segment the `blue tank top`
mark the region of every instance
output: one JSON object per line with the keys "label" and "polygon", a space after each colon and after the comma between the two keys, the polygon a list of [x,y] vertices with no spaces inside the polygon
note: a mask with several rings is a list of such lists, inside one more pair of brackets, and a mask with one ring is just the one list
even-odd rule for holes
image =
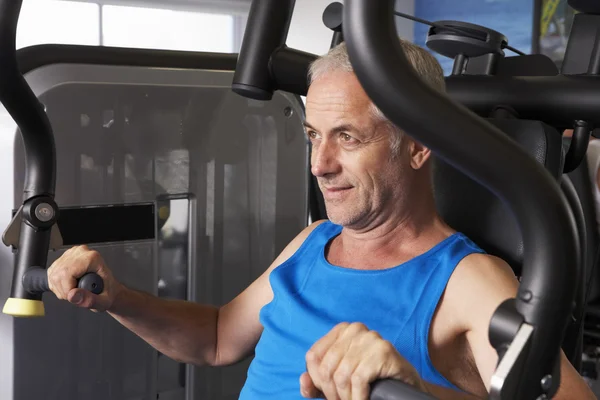
{"label": "blue tank top", "polygon": [[361,322],[393,344],[402,356],[414,366],[424,380],[445,387],[456,388],[435,369],[429,357],[428,338],[430,323],[439,300],[456,265],[466,256],[472,253],[482,253],[481,249],[461,233],[455,233],[428,251],[398,266],[382,270],[357,270],[332,265],[325,258],[326,244],[341,232],[342,227],[326,221],[315,228],[296,252],[286,261],[271,272],[270,281],[274,296],[273,300],[262,308],[259,317],[264,329],[255,351],[255,356],[248,370],[247,379],[240,396],[241,400],[301,399],[299,378],[306,370],[305,355],[311,346],[340,322]]}

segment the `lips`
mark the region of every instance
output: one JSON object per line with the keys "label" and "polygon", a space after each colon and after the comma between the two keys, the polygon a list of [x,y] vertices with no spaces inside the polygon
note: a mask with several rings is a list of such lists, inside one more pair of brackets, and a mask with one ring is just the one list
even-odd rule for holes
{"label": "lips", "polygon": [[349,187],[327,187],[322,189],[323,194],[325,198],[338,198],[342,196],[348,192],[348,191],[354,187],[350,186],[347,186]]}

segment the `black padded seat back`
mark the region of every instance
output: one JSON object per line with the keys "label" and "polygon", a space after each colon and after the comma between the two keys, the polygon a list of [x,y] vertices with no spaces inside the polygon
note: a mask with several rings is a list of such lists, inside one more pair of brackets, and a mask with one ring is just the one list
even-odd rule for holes
{"label": "black padded seat back", "polygon": [[[568,174],[578,195],[582,208],[584,216],[587,244],[587,250],[584,257],[586,276],[586,282],[591,279],[590,290],[587,294],[589,302],[596,303],[600,300],[600,272],[595,267],[596,258],[600,237],[598,231],[595,201],[593,192],[594,188],[590,176],[590,171],[587,158],[574,170]],[[564,138],[566,149],[570,144],[570,138]],[[588,152],[593,151],[594,144],[590,144],[588,148]]]}
{"label": "black padded seat back", "polygon": [[586,291],[585,255],[588,249],[584,212],[577,192],[571,180],[567,175],[563,175],[561,179],[561,188],[571,208],[577,227],[578,246],[576,259],[571,261],[569,267],[576,271],[577,265],[580,268],[573,311],[573,317],[567,326],[562,346],[565,354],[575,368],[579,371],[581,367],[581,360],[583,340],[583,322],[585,305]]}
{"label": "black padded seat back", "polygon": [[[436,204],[441,217],[454,229],[466,235],[488,253],[499,257],[506,261],[519,277],[523,258],[523,245],[522,236],[515,217],[502,201],[486,188],[443,161],[436,158],[434,162],[434,183]],[[562,137],[554,128],[539,121],[508,119],[487,119],[514,140],[529,154],[546,168],[557,181],[561,177],[564,161],[562,150]],[[461,142],[456,142],[456,146],[461,146]]]}

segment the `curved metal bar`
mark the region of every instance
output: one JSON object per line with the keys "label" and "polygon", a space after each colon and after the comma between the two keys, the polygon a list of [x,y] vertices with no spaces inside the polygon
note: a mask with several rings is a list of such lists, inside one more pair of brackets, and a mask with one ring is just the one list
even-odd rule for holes
{"label": "curved metal bar", "polygon": [[515,214],[523,234],[525,252],[522,279],[515,308],[535,330],[519,381],[518,398],[535,398],[544,391],[540,382],[544,376],[552,374],[557,361],[564,332],[569,318],[576,285],[576,274],[566,268],[576,256],[576,227],[566,199],[557,183],[545,169],[498,129],[435,90],[420,79],[408,62],[400,45],[393,19],[394,0],[347,0],[345,8],[343,30],[352,64],[358,77],[366,92],[387,117],[414,138],[430,148],[440,157],[486,187],[502,199]]}
{"label": "curved metal bar", "polygon": [[19,71],[17,63],[15,39],[17,23],[21,7],[22,0],[0,0],[0,59],[0,101],[15,121],[20,129],[24,144],[27,165],[24,190],[24,200],[40,195],[54,195],[56,174],[55,149],[54,139],[51,127],[43,106],[32,91]]}
{"label": "curved metal bar", "polygon": [[[20,224],[17,258],[10,297],[3,312],[17,316],[28,316],[19,308],[31,300],[41,301],[41,294],[32,294],[23,286],[22,279],[27,270],[34,266],[46,266],[52,227],[58,215],[58,208],[54,201],[54,195],[56,180],[56,163],[55,144],[52,130],[44,108],[30,88],[18,68],[16,53],[16,31],[22,0],[0,0],[0,101],[19,127],[24,144],[26,163],[26,171],[24,184],[23,203],[11,225]],[[32,312],[29,316],[41,316],[40,311],[24,306]]]}
{"label": "curved metal bar", "polygon": [[568,151],[565,157],[564,173],[570,173],[578,167],[584,159],[587,151],[591,133],[591,126],[585,121],[578,120],[576,123],[573,133]]}

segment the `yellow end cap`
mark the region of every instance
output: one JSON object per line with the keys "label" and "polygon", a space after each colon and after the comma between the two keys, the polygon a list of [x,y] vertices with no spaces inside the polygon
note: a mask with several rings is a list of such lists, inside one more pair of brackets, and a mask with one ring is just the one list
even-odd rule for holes
{"label": "yellow end cap", "polygon": [[45,313],[44,303],[40,300],[35,300],[15,298],[8,298],[3,309],[3,313],[17,317],[43,317]]}
{"label": "yellow end cap", "polygon": [[161,220],[165,220],[169,217],[170,213],[170,211],[169,207],[165,206],[163,206],[159,208],[158,215]]}

